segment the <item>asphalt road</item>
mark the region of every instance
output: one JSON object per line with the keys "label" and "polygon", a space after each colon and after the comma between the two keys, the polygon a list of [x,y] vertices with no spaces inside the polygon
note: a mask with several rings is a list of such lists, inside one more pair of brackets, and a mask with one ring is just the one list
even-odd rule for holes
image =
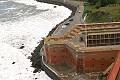
{"label": "asphalt road", "polygon": [[[58,26],[54,33],[53,32],[52,36],[62,36],[69,30],[77,24],[84,24],[84,22],[82,18],[83,11],[84,9],[84,3],[79,1],[78,1],[64,0],[66,1],[66,5],[67,4],[77,7],[77,9],[75,15],[73,16],[69,19],[65,21],[59,25]],[[67,25],[64,24],[68,23],[67,24]]]}

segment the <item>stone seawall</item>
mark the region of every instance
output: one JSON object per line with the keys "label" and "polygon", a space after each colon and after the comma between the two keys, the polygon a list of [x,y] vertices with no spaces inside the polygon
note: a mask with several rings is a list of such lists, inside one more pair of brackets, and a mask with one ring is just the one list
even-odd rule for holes
{"label": "stone seawall", "polygon": [[[32,61],[32,67],[37,68],[34,70],[34,72],[37,72],[42,69],[42,70],[47,70],[46,67],[43,64],[41,64],[42,59],[41,58],[43,58],[39,55],[40,51],[44,44],[44,40],[41,40],[39,45],[35,48],[35,50],[33,51],[33,53],[30,54],[32,55],[31,60]],[[56,0],[56,1],[55,0],[35,0],[39,2],[45,2],[45,3],[49,3],[49,4],[56,4],[56,5],[61,5],[66,7],[69,8],[70,10],[72,10],[72,14],[66,20],[70,18],[75,15],[75,13],[77,9],[77,7],[74,6],[72,6],[68,4],[65,4],[65,3],[61,2],[61,0],[60,0],[60,2]],[[58,25],[60,25],[62,22],[57,25],[56,25],[56,27],[52,29],[47,36],[49,36],[53,34],[53,32],[56,30],[56,28],[58,27]],[[49,76],[53,78],[51,75],[52,75],[52,73]],[[51,71],[48,72],[46,73],[50,73]],[[63,1],[63,0],[62,0]],[[64,21],[63,21],[64,22]],[[44,66],[44,67],[43,66]]]}

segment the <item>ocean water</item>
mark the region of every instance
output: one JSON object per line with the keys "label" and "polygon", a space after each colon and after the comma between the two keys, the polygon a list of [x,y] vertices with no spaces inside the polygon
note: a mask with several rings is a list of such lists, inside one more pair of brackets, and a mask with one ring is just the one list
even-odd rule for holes
{"label": "ocean water", "polygon": [[21,3],[19,3],[11,1],[7,1],[3,0],[5,1],[0,1],[0,22],[4,22],[8,21],[19,20],[19,18],[23,18],[35,15],[37,15],[42,12],[48,11],[48,9],[44,10],[40,9],[37,9],[37,7],[32,5],[28,5]]}
{"label": "ocean water", "polygon": [[[31,63],[29,59],[27,58],[31,56],[31,54],[40,43],[40,42],[44,36],[45,38],[49,32],[50,31],[58,24],[62,21],[70,16],[71,12],[69,9],[63,6],[61,6],[50,4],[45,3],[37,2],[34,0],[0,0],[0,47],[1,45],[0,52],[0,80],[42,80],[52,80],[44,73],[46,72],[42,71],[39,73],[33,73],[34,69],[34,68],[31,67]],[[56,6],[56,8],[53,7]],[[15,62],[14,63],[14,64],[11,63]],[[23,47],[22,49],[20,48]]]}
{"label": "ocean water", "polygon": [[[0,47],[1,45],[0,52],[0,80],[36,80],[36,78],[39,80],[51,80],[43,71],[39,73],[33,73],[33,69],[34,70],[31,66],[31,62],[29,61],[28,57],[30,57],[33,51],[39,44],[43,37],[46,37],[49,32],[50,31],[58,24],[62,21],[67,18],[71,15],[71,11],[63,6],[58,6],[57,4],[55,9],[54,7],[55,5],[37,2],[33,0],[0,0]],[[24,46],[22,49],[19,47]],[[11,64],[14,62],[16,64]]]}
{"label": "ocean water", "polygon": [[65,19],[70,16],[71,12],[68,8],[66,8],[63,6],[57,6],[55,9],[54,7],[55,5],[44,3],[37,2],[33,0],[1,0],[0,3],[0,28],[1,32],[0,37],[0,42],[10,44],[12,46],[17,48],[18,50],[23,45],[25,46],[24,49],[20,50],[26,55],[30,55],[30,54],[35,48],[39,43],[42,38],[46,36],[49,32],[54,27],[59,23]]}

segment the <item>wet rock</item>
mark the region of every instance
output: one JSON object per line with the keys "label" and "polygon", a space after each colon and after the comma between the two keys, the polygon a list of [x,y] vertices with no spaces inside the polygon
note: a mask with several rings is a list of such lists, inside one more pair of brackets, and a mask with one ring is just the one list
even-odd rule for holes
{"label": "wet rock", "polygon": [[54,6],[55,9],[57,6]]}
{"label": "wet rock", "polygon": [[34,78],[37,79],[39,78]]}
{"label": "wet rock", "polygon": [[14,64],[15,64],[15,62],[11,63]]}
{"label": "wet rock", "polygon": [[26,46],[21,46],[20,49],[22,49]]}

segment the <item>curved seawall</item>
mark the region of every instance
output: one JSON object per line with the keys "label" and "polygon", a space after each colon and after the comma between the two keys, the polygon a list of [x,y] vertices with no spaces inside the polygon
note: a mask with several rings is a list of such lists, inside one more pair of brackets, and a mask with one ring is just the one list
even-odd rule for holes
{"label": "curved seawall", "polygon": [[[65,3],[63,2],[64,0],[59,0],[58,2],[57,0],[35,0],[39,2],[45,2],[45,3],[49,3],[49,4],[56,4],[56,5],[61,5],[66,7],[69,8],[70,10],[72,10],[72,14],[68,18],[57,25],[56,25],[56,27],[52,29],[49,33],[48,36],[51,36],[53,33],[57,28],[59,25],[75,15],[75,14],[76,13],[77,7],[76,5],[72,5],[72,3],[69,3],[70,1],[68,0],[68,2]],[[60,80],[60,79],[56,73],[53,72],[51,69],[51,68],[48,67],[44,62],[44,61],[43,61],[44,59],[43,60],[41,56],[36,59],[36,61],[38,61],[38,64],[39,66],[35,67],[38,68],[38,67],[45,71],[48,76],[51,77],[53,80]],[[42,40],[38,46],[38,47],[36,47],[36,49],[34,50],[34,55],[39,56],[39,53],[40,53],[39,51],[40,51],[44,44],[44,41]],[[38,58],[41,58],[41,59],[39,59],[40,60],[41,65],[39,65],[39,61],[38,61]],[[36,69],[39,70],[39,69]],[[36,54],[37,54],[37,55]],[[40,67],[39,66],[40,66]]]}

